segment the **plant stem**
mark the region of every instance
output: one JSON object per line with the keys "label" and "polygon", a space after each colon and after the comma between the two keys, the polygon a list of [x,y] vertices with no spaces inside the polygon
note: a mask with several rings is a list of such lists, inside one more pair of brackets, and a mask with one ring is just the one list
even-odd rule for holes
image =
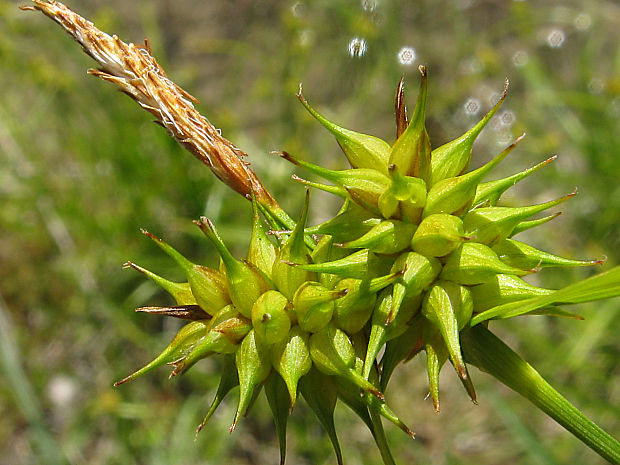
{"label": "plant stem", "polygon": [[467,361],[493,376],[503,383],[529,400],[540,409],[546,413],[602,457],[616,465],[620,464],[620,443],[590,420],[560,394],[530,365],[485,327],[478,324],[461,334],[462,347]]}

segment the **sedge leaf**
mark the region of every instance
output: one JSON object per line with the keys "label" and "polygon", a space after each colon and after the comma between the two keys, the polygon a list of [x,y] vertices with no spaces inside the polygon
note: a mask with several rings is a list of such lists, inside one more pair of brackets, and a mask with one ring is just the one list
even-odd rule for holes
{"label": "sedge leaf", "polygon": [[608,271],[569,285],[551,294],[508,303],[491,308],[473,317],[470,322],[471,327],[490,319],[504,319],[522,315],[549,305],[558,304],[574,304],[616,297],[620,295],[620,265]]}

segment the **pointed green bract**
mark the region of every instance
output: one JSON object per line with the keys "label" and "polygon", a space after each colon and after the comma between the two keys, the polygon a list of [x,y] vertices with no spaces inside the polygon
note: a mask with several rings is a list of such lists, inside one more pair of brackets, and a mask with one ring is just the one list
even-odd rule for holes
{"label": "pointed green bract", "polygon": [[409,323],[415,314],[419,311],[422,300],[421,295],[408,299],[404,306],[399,303],[394,303],[394,297],[391,289],[384,289],[380,295],[375,305],[372,316],[371,325],[371,330],[367,346],[367,350],[363,370],[363,375],[367,380],[374,363],[381,349],[386,342],[394,339],[407,331]]}
{"label": "pointed green bract", "polygon": [[194,222],[200,227],[203,232],[211,241],[219,253],[225,268],[229,294],[232,302],[245,317],[251,318],[251,310],[254,303],[264,292],[270,289],[270,285],[259,271],[248,264],[235,259],[230,252],[218,234],[210,220],[203,217],[200,222]]}
{"label": "pointed green bract", "polygon": [[[376,413],[392,423],[404,432],[413,438],[414,434],[404,422],[398,418],[384,401],[368,393],[364,393],[360,398],[362,403],[366,405],[370,413]],[[356,386],[348,380],[341,378],[337,378],[336,383],[340,397],[351,397],[351,394],[355,395]],[[344,401],[348,403],[353,403],[351,402]],[[344,394],[346,392],[349,394]]]}
{"label": "pointed green bract", "polygon": [[369,212],[347,199],[345,209],[334,218],[318,225],[304,229],[306,234],[323,234],[330,235],[338,241],[346,241],[359,237],[370,230],[374,226],[379,223],[381,219],[372,217]]}
{"label": "pointed green bract", "polygon": [[420,89],[414,114],[405,131],[397,140],[392,148],[389,159],[389,163],[397,166],[401,173],[410,176],[414,176],[420,178],[425,181],[429,179],[429,175],[431,160],[431,147],[430,142],[425,125],[425,111],[427,91],[427,74],[425,66],[420,66],[421,80]]}
{"label": "pointed green bract", "polygon": [[[470,291],[466,287],[450,282],[443,282],[439,281],[433,285],[424,298],[421,311],[424,316],[441,335],[449,354],[451,360],[459,377],[463,383],[472,400],[476,402],[476,394],[467,369],[462,357],[459,335],[459,331],[466,326],[472,316],[473,308],[473,303]],[[436,344],[433,348],[437,351]]]}
{"label": "pointed green bract", "polygon": [[[311,254],[311,261],[316,264],[325,263],[332,261],[336,261],[347,256],[348,250],[334,245],[333,237],[327,235],[322,237]],[[342,278],[338,275],[327,272],[317,272],[318,276],[318,281],[324,286],[330,289]]]}
{"label": "pointed green bract", "polygon": [[415,252],[407,252],[400,255],[395,261],[391,271],[396,272],[402,269],[402,276],[393,284],[393,299],[389,314],[386,323],[390,323],[397,315],[401,306],[411,307],[414,299],[421,295],[424,290],[435,280],[441,271],[441,262],[435,258],[422,255]]}
{"label": "pointed green bract", "polygon": [[521,232],[528,230],[546,223],[556,218],[561,215],[561,211],[535,220],[528,220],[522,221],[516,225],[509,236],[509,237],[513,237]]}
{"label": "pointed green bract", "polygon": [[215,314],[220,308],[230,303],[230,299],[225,277],[217,270],[207,267],[194,264],[182,255],[175,249],[160,239],[145,230],[141,232],[150,238],[184,270],[193,295],[196,301],[205,311],[211,315]]}
{"label": "pointed green bract", "polygon": [[275,369],[280,375],[284,381],[290,397],[290,404],[291,410],[294,406],[297,398],[297,386],[300,379],[310,371],[312,363],[308,346],[309,335],[298,326],[294,326],[283,341],[272,348],[272,362]]}
{"label": "pointed green bract", "polygon": [[469,165],[471,158],[471,153],[472,147],[477,137],[502,104],[507,94],[508,81],[506,81],[505,87],[502,95],[497,103],[483,118],[480,122],[462,136],[432,151],[431,156],[431,166],[429,182],[429,186],[433,186],[441,180],[459,175],[465,171]]}
{"label": "pointed green bract", "polygon": [[304,229],[308,214],[309,192],[306,192],[306,197],[301,217],[295,228],[288,239],[280,249],[272,269],[272,278],[279,291],[291,300],[295,292],[300,285],[307,281],[314,280],[314,274],[299,268],[290,266],[289,262],[305,264],[310,262],[309,252],[304,240]]}
{"label": "pointed green bract", "polygon": [[422,333],[427,360],[427,371],[429,383],[429,393],[433,403],[434,408],[436,412],[440,412],[439,389],[440,372],[443,366],[448,359],[449,355],[446,346],[439,330],[429,321],[425,320]]}
{"label": "pointed green bract", "polygon": [[249,406],[257,388],[265,381],[271,370],[270,353],[266,346],[260,343],[256,337],[254,330],[251,330],[243,340],[235,356],[235,363],[237,368],[240,388],[239,402],[233,423],[230,429],[232,433],[235,428],[241,415],[245,413]]}
{"label": "pointed green bract", "polygon": [[151,371],[156,368],[173,362],[178,359],[183,357],[191,350],[192,346],[206,334],[208,325],[208,321],[203,320],[191,322],[180,329],[169,345],[165,348],[159,356],[142,368],[114,384],[116,386],[130,381]]}
{"label": "pointed green bract", "polygon": [[305,179],[294,174],[290,177],[295,181],[302,184],[308,188],[314,188],[337,196],[347,200],[350,198],[348,192],[344,187],[336,185],[329,185],[321,183],[315,182]]}
{"label": "pointed green bract", "polygon": [[510,239],[504,239],[493,246],[492,248],[503,262],[515,267],[524,269],[537,267],[541,268],[559,266],[589,266],[603,263],[605,260],[592,260],[588,261],[568,259],[551,254],[537,249],[522,242]]}
{"label": "pointed green bract", "polygon": [[343,458],[334,423],[334,412],[337,400],[337,393],[334,385],[328,376],[313,368],[308,375],[304,376],[300,381],[300,391],[306,401],[315,414],[327,433],[334,449],[338,465],[343,465]]}
{"label": "pointed green bract", "polygon": [[434,183],[428,193],[423,215],[428,216],[433,214],[442,213],[450,214],[458,212],[471,202],[475,195],[477,187],[481,180],[508,155],[525,135],[523,134],[501,153],[485,165],[475,170],[459,176],[447,178]]}
{"label": "pointed green bract", "polygon": [[391,259],[387,257],[380,255],[366,248],[365,248],[337,260],[307,264],[290,264],[301,269],[318,273],[331,274],[349,278],[362,279],[370,279],[388,271],[391,263]]}
{"label": "pointed green bract", "polygon": [[370,372],[380,349],[386,341],[386,324],[392,305],[392,295],[388,289],[384,289],[378,298],[372,316],[372,324],[363,369],[362,375],[365,379],[369,379]]}
{"label": "pointed green bract", "polygon": [[490,308],[507,303],[525,299],[533,297],[553,294],[555,291],[534,286],[516,276],[503,274],[498,274],[485,283],[470,287],[474,303],[474,310],[477,314]]}
{"label": "pointed green bract", "polygon": [[490,281],[496,274],[509,274],[521,276],[531,273],[533,270],[523,270],[512,267],[502,262],[492,249],[483,244],[470,242],[464,244],[458,249],[449,255],[440,275],[440,279],[452,281],[459,284],[468,285],[472,285],[479,284]]}
{"label": "pointed green bract", "polygon": [[344,243],[343,246],[347,248],[365,248],[377,253],[388,254],[392,254],[400,252],[409,247],[411,239],[416,229],[416,225],[397,220],[384,220],[358,239]]}
{"label": "pointed green bract", "polygon": [[351,131],[340,127],[323,117],[310,106],[302,95],[300,90],[297,96],[306,109],[326,128],[335,136],[344,153],[352,167],[357,168],[371,168],[383,171],[387,171],[388,160],[390,156],[390,147],[388,143],[376,137]]}
{"label": "pointed green bract", "polygon": [[130,267],[142,273],[170,294],[174,299],[178,305],[192,305],[197,304],[196,300],[192,293],[191,288],[188,282],[184,283],[178,283],[170,281],[146,269],[139,266],[132,262],[126,262],[123,266],[124,269]]}
{"label": "pointed green bract", "polygon": [[507,190],[518,182],[524,179],[557,158],[557,156],[553,156],[542,162],[521,172],[505,178],[493,181],[478,184],[472,205],[474,208],[480,206],[495,206],[502,194]]}
{"label": "pointed green bract", "polygon": [[286,403],[288,395],[287,389],[281,377],[272,374],[267,380],[264,387],[266,396],[274,421],[280,447],[280,465],[284,465],[286,457],[286,432],[288,419],[290,411],[287,407]]}
{"label": "pointed green bract", "polygon": [[377,397],[382,398],[383,396],[378,389],[360,375],[355,369],[355,351],[347,335],[342,331],[334,326],[330,325],[322,330],[311,335],[309,341],[310,355],[315,366],[322,372],[328,375],[342,377],[348,380],[363,390],[368,392]]}
{"label": "pointed green bract", "polygon": [[276,248],[267,236],[261,221],[257,203],[253,198],[253,225],[248,254],[248,262],[252,264],[267,277],[271,278],[272,267],[276,259]]}
{"label": "pointed green bract", "polygon": [[475,236],[477,242],[489,245],[492,245],[511,236],[515,228],[518,224],[534,215],[542,212],[565,201],[574,196],[575,192],[555,200],[536,205],[525,207],[485,207],[476,209],[466,214],[463,220],[464,227],[466,235]]}
{"label": "pointed green bract", "polygon": [[321,167],[295,158],[284,151],[279,154],[285,159],[298,166],[302,167],[315,174],[344,188],[352,200],[362,207],[367,209],[374,213],[380,214],[378,207],[379,198],[389,187],[391,182],[389,177],[376,169],[364,168],[366,169],[355,169],[335,171],[326,169]]}
{"label": "pointed green bract", "polygon": [[208,411],[205,415],[202,421],[196,430],[196,436],[201,431],[212,416],[228,393],[235,387],[239,385],[238,377],[234,359],[234,355],[224,355],[224,360],[222,364],[221,376],[215,396]]}

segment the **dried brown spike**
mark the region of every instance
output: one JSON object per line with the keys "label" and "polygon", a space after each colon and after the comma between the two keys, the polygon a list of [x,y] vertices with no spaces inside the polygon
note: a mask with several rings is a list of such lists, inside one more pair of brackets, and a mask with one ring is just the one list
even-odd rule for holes
{"label": "dried brown spike", "polygon": [[405,102],[404,83],[404,76],[402,76],[397,86],[395,98],[395,108],[396,128],[397,126],[396,134],[397,140],[401,135],[408,128],[408,123],[407,110]]}
{"label": "dried brown spike", "polygon": [[183,305],[182,306],[162,307],[141,307],[136,309],[136,312],[140,312],[161,315],[170,316],[181,319],[193,321],[209,319],[212,317],[204,311],[199,305]]}
{"label": "dried brown spike", "polygon": [[246,154],[220,135],[220,132],[204,117],[191,104],[197,100],[170,80],[159,64],[152,55],[148,40],[143,47],[124,42],[117,37],[108,35],[58,1],[33,0],[34,6],[21,7],[25,10],[39,10],[56,22],[81,45],[85,52],[100,64],[100,68],[89,73],[114,84],[123,92],[130,96],[142,107],[153,114],[175,139],[197,158],[208,166],[220,180],[245,197],[253,190],[258,203],[278,208],[277,203],[265,188],[252,170],[239,158]]}

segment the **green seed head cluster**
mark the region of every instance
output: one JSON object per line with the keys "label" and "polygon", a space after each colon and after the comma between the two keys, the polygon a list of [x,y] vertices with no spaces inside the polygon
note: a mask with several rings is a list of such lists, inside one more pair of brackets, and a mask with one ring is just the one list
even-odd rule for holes
{"label": "green seed head cluster", "polygon": [[[167,314],[191,320],[154,361],[118,383],[125,382],[164,364],[174,365],[173,375],[182,374],[199,360],[217,354],[225,354],[220,388],[205,423],[226,394],[238,384],[240,392],[237,411],[232,428],[250,408],[260,389],[264,387],[277,424],[283,425],[300,392],[331,435],[339,457],[332,415],[337,398],[348,405],[370,426],[379,414],[412,436],[412,432],[387,406],[383,393],[396,366],[423,351],[426,355],[430,393],[435,409],[439,410],[439,377],[442,366],[449,360],[473,402],[477,397],[460,347],[459,332],[500,305],[554,292],[527,284],[521,277],[549,266],[580,266],[598,262],[563,259],[512,239],[518,233],[553,219],[555,215],[532,218],[574,195],[527,207],[497,206],[498,200],[507,189],[548,163],[551,159],[509,177],[485,182],[487,176],[513,149],[521,137],[484,166],[468,172],[473,142],[506,97],[506,89],[496,106],[470,131],[433,151],[425,127],[426,69],[421,66],[421,85],[414,113],[409,122],[405,111],[403,86],[400,82],[396,97],[397,141],[391,145],[378,138],[344,129],[322,117],[298,94],[304,107],[335,136],[352,168],[335,172],[297,159],[283,151],[280,156],[331,183],[322,184],[295,177],[300,183],[341,196],[344,205],[334,218],[316,226],[307,226],[308,198],[295,228],[284,232],[255,199],[253,229],[247,258],[243,261],[233,257],[211,222],[205,218],[195,222],[222,257],[218,269],[194,264],[165,242],[144,232],[186,272],[186,283],[173,283],[129,262],[168,291],[177,301],[176,307],[141,309],[150,312]],[[545,314],[566,315],[565,311],[552,305],[542,310]]]}

